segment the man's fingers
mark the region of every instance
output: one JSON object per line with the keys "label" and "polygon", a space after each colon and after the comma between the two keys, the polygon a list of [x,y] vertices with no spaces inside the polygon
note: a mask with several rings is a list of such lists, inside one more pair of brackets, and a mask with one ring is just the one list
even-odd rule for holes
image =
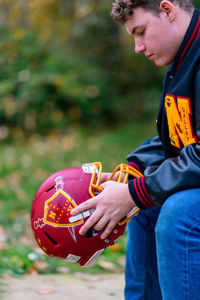
{"label": "man's fingers", "polygon": [[107,182],[102,182],[104,183],[100,184],[100,188],[101,186],[104,190],[105,189],[107,185],[108,185],[110,181],[105,181]]}
{"label": "man's fingers", "polygon": [[74,216],[78,214],[83,212],[84,211],[89,209],[92,208],[96,207],[96,199],[94,198],[92,198],[88,200],[76,207],[71,211],[71,215]]}
{"label": "man's fingers", "polygon": [[99,231],[103,230],[106,226],[109,220],[108,216],[103,215],[95,225],[94,228],[95,230]]}
{"label": "man's fingers", "polygon": [[101,176],[100,183],[101,184],[109,180],[109,179],[111,175],[111,173],[105,172],[103,172]]}
{"label": "man's fingers", "polygon": [[114,228],[116,224],[111,220],[107,225],[105,229],[101,235],[101,239],[106,239],[112,231]]}
{"label": "man's fingers", "polygon": [[102,214],[95,211],[88,219],[85,223],[81,228],[79,231],[79,233],[80,235],[84,235],[91,227],[95,227],[94,226],[102,216]]}

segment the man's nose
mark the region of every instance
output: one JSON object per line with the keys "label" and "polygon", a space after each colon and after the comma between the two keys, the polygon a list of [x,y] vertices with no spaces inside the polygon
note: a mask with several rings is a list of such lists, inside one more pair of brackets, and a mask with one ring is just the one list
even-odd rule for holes
{"label": "man's nose", "polygon": [[140,41],[135,41],[135,53],[137,54],[141,53],[145,51],[145,47],[144,43],[138,42]]}

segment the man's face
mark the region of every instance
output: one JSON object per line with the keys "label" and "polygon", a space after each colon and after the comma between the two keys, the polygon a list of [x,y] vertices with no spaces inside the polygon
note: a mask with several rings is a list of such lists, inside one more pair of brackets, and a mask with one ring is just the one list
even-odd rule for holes
{"label": "man's face", "polygon": [[161,12],[157,15],[152,12],[153,11],[145,10],[140,7],[134,9],[132,18],[127,21],[125,25],[128,33],[134,38],[135,44],[135,53],[143,53],[148,59],[153,61],[157,66],[164,66],[169,65],[173,61],[182,41],[183,37],[179,35],[178,29],[175,22],[171,21],[165,12]]}

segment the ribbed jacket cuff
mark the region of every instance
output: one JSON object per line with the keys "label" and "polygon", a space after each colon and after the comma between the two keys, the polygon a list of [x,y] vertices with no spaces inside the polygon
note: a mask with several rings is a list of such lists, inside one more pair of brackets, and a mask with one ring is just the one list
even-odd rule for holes
{"label": "ribbed jacket cuff", "polygon": [[129,162],[126,164],[136,169],[140,172],[143,173],[143,167],[133,162]]}
{"label": "ribbed jacket cuff", "polygon": [[[139,172],[143,174],[143,168],[142,168],[137,164],[133,162],[129,162],[126,164],[134,168],[139,171]],[[133,176],[129,174],[128,179],[129,182],[131,180],[135,178]]]}
{"label": "ribbed jacket cuff", "polygon": [[141,209],[145,209],[156,205],[152,200],[150,196],[147,191],[144,181],[144,177],[140,177],[129,181],[128,185],[130,193],[136,205]]}

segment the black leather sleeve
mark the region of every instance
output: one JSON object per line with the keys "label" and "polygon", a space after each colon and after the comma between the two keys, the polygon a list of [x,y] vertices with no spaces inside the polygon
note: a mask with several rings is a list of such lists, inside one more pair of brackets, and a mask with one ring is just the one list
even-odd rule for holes
{"label": "black leather sleeve", "polygon": [[157,136],[147,141],[134,151],[130,153],[127,157],[127,161],[129,162],[133,162],[139,166],[142,171],[143,171],[149,166],[156,165],[160,165],[164,159],[164,156],[163,147],[159,137]]}

